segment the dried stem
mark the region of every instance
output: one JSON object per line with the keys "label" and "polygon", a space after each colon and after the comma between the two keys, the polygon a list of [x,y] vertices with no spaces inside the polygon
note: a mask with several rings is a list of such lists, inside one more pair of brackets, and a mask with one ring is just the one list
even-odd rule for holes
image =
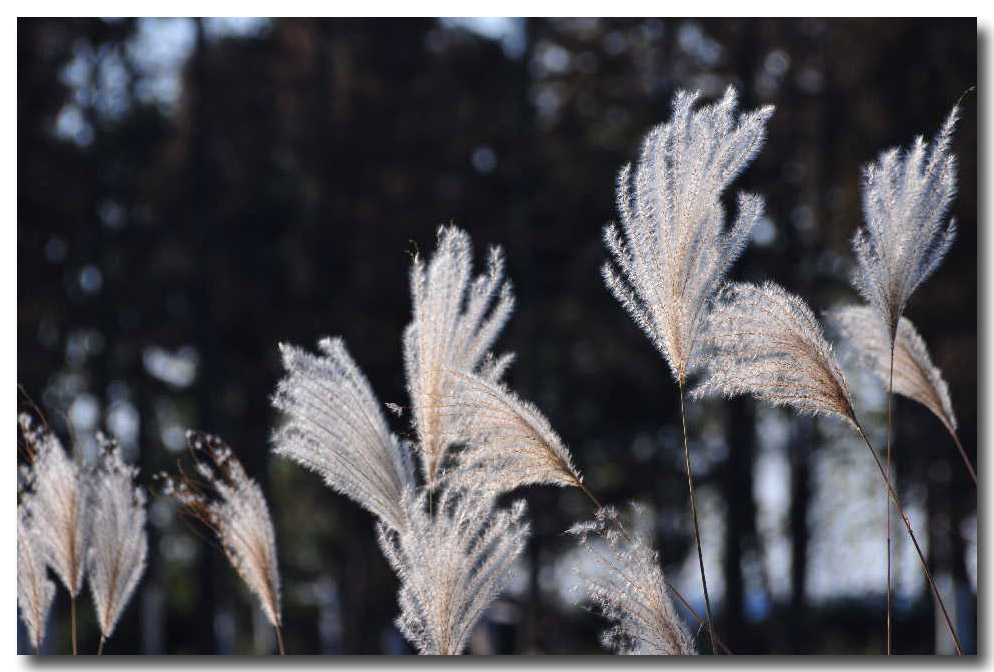
{"label": "dried stem", "polygon": [[[892,517],[892,509],[890,500],[885,489],[886,521],[886,546],[887,568],[886,607],[886,649],[887,655],[892,655]],[[893,384],[894,342],[892,338],[890,353],[889,379],[887,391],[887,424],[886,447],[886,467],[888,475],[893,479],[892,458],[893,410]]]}
{"label": "dried stem", "polygon": [[942,613],[954,643],[958,655],[962,655],[962,649],[956,632],[943,600],[933,579],[910,522],[893,488],[889,477],[863,429],[857,422],[856,426],[858,432],[863,439],[884,481],[889,495],[912,541],[924,573]]}
{"label": "dried stem", "polygon": [[103,650],[106,639],[107,638],[102,635],[101,636],[99,642],[97,653],[98,656],[101,656],[103,654]]}
{"label": "dried stem", "polygon": [[684,382],[681,377],[679,386],[680,390],[681,412],[681,417],[683,433],[686,470],[687,474],[690,500],[697,551],[705,601],[709,637],[711,641],[713,654],[718,655],[715,646],[715,638],[713,628],[713,621],[704,565],[698,517],[694,493],[693,474],[690,460],[684,401]]}
{"label": "dried stem", "polygon": [[285,647],[282,627],[279,625],[274,626],[279,654],[282,656],[286,656]]}
{"label": "dried stem", "polygon": [[76,605],[76,597],[70,594],[70,629],[71,633],[72,655],[78,655],[77,644],[77,628]]}
{"label": "dried stem", "polygon": [[977,485],[977,477],[976,472],[958,436],[957,432],[953,431],[949,431],[963,459],[965,465],[975,485]]}

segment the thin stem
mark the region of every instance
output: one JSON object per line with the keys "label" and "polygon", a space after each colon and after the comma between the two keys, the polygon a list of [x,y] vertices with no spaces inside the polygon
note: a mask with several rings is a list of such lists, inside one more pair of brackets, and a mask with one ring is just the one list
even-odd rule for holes
{"label": "thin stem", "polygon": [[77,644],[76,603],[76,597],[70,594],[70,627],[71,633],[72,655],[78,655]]}
{"label": "thin stem", "polygon": [[717,655],[713,626],[713,620],[707,584],[703,558],[698,516],[695,499],[694,490],[693,474],[690,460],[686,422],[684,395],[684,382],[681,377],[679,386],[680,390],[680,398],[681,418],[683,430],[685,461],[696,544],[705,602],[709,635],[711,641],[713,654]]}
{"label": "thin stem", "polygon": [[[667,587],[691,613],[698,622],[699,626],[705,626],[707,622],[693,607],[687,599],[673,585],[664,575],[663,580]],[[581,490],[599,510],[604,508],[591,491],[582,483],[577,483]],[[723,650],[726,655],[734,655],[730,648],[722,642],[722,641],[716,634],[714,638],[714,643]],[[616,517],[613,520],[621,533],[630,544],[632,541],[620,521]]]}
{"label": "thin stem", "polygon": [[[892,517],[892,508],[890,500],[885,489],[886,523],[886,547],[887,569],[886,604],[886,655],[892,655]],[[892,338],[890,354],[890,370],[887,394],[887,423],[886,446],[886,467],[888,475],[893,479],[892,461],[893,401],[893,369],[895,344]]]}
{"label": "thin stem", "polygon": [[279,655],[284,656],[286,655],[282,628],[279,624],[273,627],[275,630]]}
{"label": "thin stem", "polygon": [[106,639],[104,636],[101,636],[99,642],[98,648],[97,655],[100,656],[102,655],[104,646]]}
{"label": "thin stem", "polygon": [[889,495],[912,541],[924,573],[935,598],[939,605],[954,643],[958,655],[963,655],[960,642],[943,600],[933,579],[910,522],[892,486],[891,481],[861,425],[857,421],[856,426],[858,432],[863,439],[885,483]]}
{"label": "thin stem", "polygon": [[964,448],[961,443],[957,433],[953,431],[949,431],[963,459],[965,465],[969,473],[976,486],[977,484],[977,477],[976,472]]}

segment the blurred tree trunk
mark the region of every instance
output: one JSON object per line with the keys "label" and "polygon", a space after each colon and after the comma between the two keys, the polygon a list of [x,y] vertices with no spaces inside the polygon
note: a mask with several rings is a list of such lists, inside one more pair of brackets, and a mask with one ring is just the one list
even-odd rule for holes
{"label": "blurred tree trunk", "polygon": [[811,456],[814,443],[814,424],[811,418],[796,418],[793,423],[790,442],[787,449],[790,466],[791,500],[789,522],[792,543],[791,548],[790,600],[789,619],[787,630],[790,652],[797,654],[811,651],[808,645],[806,588],[810,534],[808,526],[808,518],[812,493],[811,474]]}
{"label": "blurred tree trunk", "polygon": [[743,562],[748,548],[756,548],[756,509],[753,493],[754,484],[753,471],[755,447],[754,410],[752,401],[743,397],[728,401],[727,445],[728,453],[724,469],[725,516],[723,568],[725,583],[725,596],[720,609],[721,614],[719,635],[732,650],[739,654],[748,640],[746,636],[745,594],[746,590]]}

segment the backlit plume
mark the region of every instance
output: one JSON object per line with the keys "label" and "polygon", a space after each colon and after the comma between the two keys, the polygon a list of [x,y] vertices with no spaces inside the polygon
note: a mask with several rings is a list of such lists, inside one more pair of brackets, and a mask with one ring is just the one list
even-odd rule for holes
{"label": "backlit plume", "polygon": [[763,215],[763,200],[757,195],[739,194],[736,221],[726,229],[721,195],[741,170],[753,160],[765,140],[765,124],[774,112],[772,106],[736,115],[736,92],[731,86],[719,103],[693,110],[699,94],[680,91],[674,100],[672,119],[650,131],[643,142],[641,155],[634,168],[628,164],[620,173],[616,195],[621,231],[614,224],[605,228],[604,239],[615,264],[607,263],[601,268],[606,284],[666,359],[677,382],[682,382],[698,363],[702,331],[709,304],[724,275],[746,246],[751,230]]}
{"label": "backlit plume", "polygon": [[820,324],[804,301],[771,281],[761,286],[747,283],[732,283],[723,289],[710,316],[707,339],[707,371],[704,381],[692,392],[696,396],[719,394],[725,396],[751,395],[777,406],[790,406],[802,413],[835,415],[857,427],[847,383],[830,344],[825,338]]}
{"label": "backlit plume", "polygon": [[500,593],[510,578],[510,566],[524,548],[530,528],[524,520],[525,504],[519,500],[508,510],[495,510],[494,498],[467,490],[458,494],[446,487],[435,501],[433,516],[427,509],[427,491],[416,497],[411,491],[404,500],[408,521],[403,531],[398,532],[380,524],[379,540],[385,556],[401,580],[399,596],[400,613],[396,622],[401,633],[424,655],[457,655],[463,651],[474,628],[485,610]]}
{"label": "backlit plume", "polygon": [[472,279],[472,252],[470,237],[459,228],[442,226],[438,230],[436,251],[427,265],[416,255],[411,270],[412,320],[406,328],[403,338],[405,370],[424,478],[428,487],[435,487],[444,456],[451,442],[451,428],[446,422],[452,415],[441,412],[449,397],[458,392],[460,381],[452,377],[451,371],[475,372],[492,381],[497,381],[511,360],[511,354],[491,359],[490,349],[510,315],[514,304],[510,283],[505,281],[503,255],[498,247],[490,250],[487,272]]}
{"label": "backlit plume", "polygon": [[198,431],[188,431],[187,437],[190,450],[198,460],[197,473],[208,482],[209,490],[202,490],[191,480],[165,477],[165,494],[172,496],[185,508],[186,513],[202,522],[214,531],[222,548],[232,565],[249,588],[258,598],[263,611],[274,627],[281,628],[281,584],[278,570],[275,533],[266,501],[259,485],[249,477],[228,446],[218,437]]}

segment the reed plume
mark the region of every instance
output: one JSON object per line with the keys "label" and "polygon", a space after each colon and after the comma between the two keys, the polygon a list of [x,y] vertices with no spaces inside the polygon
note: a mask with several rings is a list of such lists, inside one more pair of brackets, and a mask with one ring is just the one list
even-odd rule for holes
{"label": "reed plume", "polygon": [[349,354],[341,338],[324,338],[318,344],[320,357],[286,344],[280,346],[286,374],[279,384],[272,404],[289,416],[286,425],[274,434],[274,451],[319,474],[328,486],[358,503],[394,529],[402,529],[405,517],[401,501],[404,490],[414,484],[414,474],[408,449],[390,432],[383,414],[368,381]]}
{"label": "reed plume", "polygon": [[934,272],[953,243],[956,231],[955,219],[946,222],[945,216],[956,193],[956,157],[951,152],[952,133],[959,115],[959,107],[954,107],[930,147],[919,136],[908,149],[892,148],[881,153],[877,160],[864,168],[862,192],[866,226],[857,232],[852,242],[858,264],[853,277],[853,284],[866,301],[877,311],[888,329],[890,340],[895,338],[899,321],[909,298],[916,288]]}
{"label": "reed plume", "polygon": [[442,412],[443,401],[455,392],[460,382],[450,375],[451,370],[477,373],[492,381],[497,381],[511,360],[511,355],[488,359],[489,351],[511,313],[514,303],[510,283],[504,280],[504,260],[500,248],[490,248],[487,273],[472,279],[472,254],[470,237],[462,230],[453,226],[438,228],[436,251],[427,265],[416,255],[410,273],[412,305],[412,318],[403,335],[404,360],[408,391],[411,399],[413,424],[417,434],[423,476],[428,488],[435,487],[442,461],[451,442],[449,427],[444,423],[448,416]]}
{"label": "reed plume", "polygon": [[601,271],[608,287],[665,358],[676,381],[682,383],[699,362],[700,338],[710,301],[717,286],[747,244],[751,230],[763,213],[763,200],[757,195],[739,194],[737,219],[726,231],[720,196],[740,171],[753,160],[765,140],[765,125],[775,109],[771,106],[736,116],[737,94],[730,86],[719,103],[694,110],[699,94],[680,91],[674,100],[672,120],[651,130],[643,142],[641,156],[636,166],[626,165],[620,173],[616,197],[622,232],[614,224],[605,228],[604,239],[616,265],[606,262]]}
{"label": "reed plume", "polygon": [[134,485],[139,469],[125,464],[114,442],[99,436],[102,446],[102,463],[94,475],[93,490],[94,494],[92,532],[88,554],[90,585],[101,632],[100,647],[97,653],[102,653],[105,641],[110,637],[121,614],[144,573],[147,550],[145,496],[143,489]]}
{"label": "reed plume", "polygon": [[46,428],[36,428],[30,416],[22,413],[17,417],[27,450],[32,457],[32,463],[25,484],[31,491],[22,501],[37,533],[36,541],[45,558],[46,564],[52,568],[69,592],[72,649],[74,656],[78,651],[76,632],[76,600],[83,586],[85,573],[85,559],[90,529],[91,516],[90,497],[83,467],[67,454],[55,434]]}
{"label": "reed plume", "polygon": [[197,462],[197,473],[206,480],[209,490],[203,490],[188,479],[178,479],[163,475],[165,493],[178,501],[189,515],[201,521],[214,532],[227,558],[249,589],[258,599],[263,611],[275,630],[280,654],[284,653],[280,601],[281,585],[278,567],[274,527],[264,495],[258,484],[248,476],[230,448],[218,437],[198,431],[187,431],[188,445],[195,458],[207,458]]}
{"label": "reed plume", "polygon": [[[596,574],[584,571],[579,565],[575,568],[596,611],[614,625],[602,633],[602,645],[622,655],[694,655],[694,648],[669,596],[668,586],[660,566],[658,554],[645,540],[647,535],[642,529],[630,535],[624,532],[617,513],[611,506],[598,509],[595,520],[575,525],[569,532],[578,537],[581,544],[596,558],[600,571]],[[644,526],[644,513],[640,506],[632,506],[636,529]]]}
{"label": "reed plume", "polygon": [[19,505],[17,512],[17,597],[20,614],[36,652],[39,653],[44,638],[47,618],[54,598],[56,586],[48,577],[43,550],[37,545],[40,534],[26,507]]}
{"label": "reed plume", "polygon": [[825,338],[820,324],[805,302],[771,281],[760,286],[748,283],[731,283],[724,287],[709,317],[709,330],[707,336],[707,371],[704,380],[691,394],[695,398],[715,394],[726,396],[750,395],[777,406],[790,406],[805,415],[835,415],[856,427],[856,420],[847,383],[830,344]]}
{"label": "reed plume", "polygon": [[[894,342],[893,363],[893,392],[914,400],[929,409],[942,423],[956,443],[969,473],[976,484],[976,472],[959,440],[957,422],[947,384],[940,369],[933,364],[926,343],[909,319],[901,317]],[[889,385],[891,343],[885,327],[875,309],[869,306],[849,306],[830,312],[830,317],[860,362],[876,376],[884,386]]]}
{"label": "reed plume", "polygon": [[893,488],[890,476],[871,444],[854,411],[848,386],[830,344],[825,338],[820,324],[804,302],[774,283],[768,282],[761,286],[745,283],[735,283],[725,287],[709,319],[707,372],[705,380],[691,393],[697,396],[720,394],[726,396],[749,395],[777,406],[789,406],[802,413],[834,416],[847,422],[863,440],[883,479],[886,491],[899,514],[912,541],[924,573],[944,617],[957,649],[961,653],[957,634],[933,579],[910,522]]}
{"label": "reed plume", "polygon": [[530,484],[547,484],[582,487],[582,476],[574,464],[570,453],[549,422],[535,406],[525,401],[501,384],[479,375],[457,372],[452,374],[460,385],[443,406],[442,421],[453,428],[464,448],[459,454],[456,467],[446,475],[445,481],[449,487],[478,488],[493,496]]}
{"label": "reed plume", "polygon": [[391,529],[381,522],[378,527],[380,544],[386,557],[400,579],[399,603],[401,612],[396,621],[399,631],[424,655],[457,655],[463,651],[476,624],[484,611],[499,594],[510,577],[510,566],[524,548],[530,527],[524,520],[525,505],[519,500],[508,510],[496,510],[494,498],[474,491],[456,491],[445,487],[435,503],[433,516],[426,509],[428,490],[417,496],[409,490],[404,501],[408,521],[402,530]]}

